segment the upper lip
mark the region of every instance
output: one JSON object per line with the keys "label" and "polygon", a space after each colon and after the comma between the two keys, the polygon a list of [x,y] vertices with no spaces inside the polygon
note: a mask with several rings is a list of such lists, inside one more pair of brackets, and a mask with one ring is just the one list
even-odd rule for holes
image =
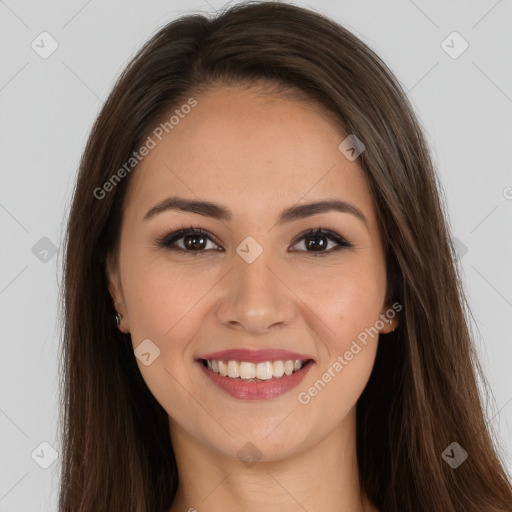
{"label": "upper lip", "polygon": [[301,361],[314,360],[314,358],[310,356],[282,349],[273,348],[269,349],[257,349],[259,350],[239,348],[238,349],[234,349],[219,351],[203,355],[197,358],[199,360],[222,360],[227,361],[231,360],[255,363],[261,362],[281,360],[285,361],[290,360],[299,360]]}

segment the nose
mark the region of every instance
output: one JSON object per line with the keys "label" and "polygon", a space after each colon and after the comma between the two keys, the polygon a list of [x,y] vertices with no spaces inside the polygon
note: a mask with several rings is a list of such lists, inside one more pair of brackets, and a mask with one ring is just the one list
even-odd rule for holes
{"label": "nose", "polygon": [[283,327],[291,322],[296,312],[291,284],[286,282],[287,280],[283,270],[286,263],[278,264],[275,258],[271,258],[271,250],[264,250],[258,258],[250,263],[237,255],[233,259],[233,267],[224,280],[223,292],[217,307],[217,317],[220,322],[231,328],[254,334],[267,332],[270,328]]}

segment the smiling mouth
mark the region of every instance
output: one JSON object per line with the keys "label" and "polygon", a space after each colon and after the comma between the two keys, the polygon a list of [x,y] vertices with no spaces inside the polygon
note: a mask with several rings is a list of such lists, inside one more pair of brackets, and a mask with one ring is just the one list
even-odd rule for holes
{"label": "smiling mouth", "polygon": [[278,380],[298,372],[313,362],[313,359],[303,360],[285,360],[267,361],[256,363],[242,361],[228,360],[209,360],[201,359],[200,362],[203,366],[213,372],[231,380],[243,382],[260,382],[272,380]]}

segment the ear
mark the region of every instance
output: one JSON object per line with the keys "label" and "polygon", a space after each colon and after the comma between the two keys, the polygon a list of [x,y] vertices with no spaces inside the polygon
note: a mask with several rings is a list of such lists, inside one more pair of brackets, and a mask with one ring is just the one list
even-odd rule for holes
{"label": "ear", "polygon": [[129,323],[127,314],[127,310],[121,284],[119,268],[117,260],[113,254],[109,254],[106,259],[106,274],[109,292],[112,298],[113,304],[115,309],[122,319],[118,328],[121,332],[128,333],[129,331],[128,327]]}
{"label": "ear", "polygon": [[380,318],[384,324],[383,328],[379,330],[382,334],[386,334],[396,329],[400,323],[401,316],[399,312],[401,311],[402,307],[398,302],[391,303],[389,300],[384,306],[381,312]]}

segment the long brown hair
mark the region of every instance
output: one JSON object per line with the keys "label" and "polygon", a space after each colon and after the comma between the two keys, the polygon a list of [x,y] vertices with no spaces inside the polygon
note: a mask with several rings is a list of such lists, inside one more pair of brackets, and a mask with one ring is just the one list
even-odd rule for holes
{"label": "long brown hair", "polygon": [[[129,335],[117,331],[105,270],[106,257],[117,252],[125,190],[136,168],[108,187],[104,186],[140,147],[161,120],[190,97],[199,98],[202,91],[223,84],[249,86],[268,83],[292,91],[327,110],[347,134],[355,134],[367,147],[358,159],[373,196],[385,244],[389,297],[403,306],[400,326],[379,343],[374,370],[357,405],[357,450],[361,488],[381,512],[471,512],[512,510],[512,488],[486,422],[475,375],[486,382],[476,356],[469,320],[469,309],[461,282],[455,250],[450,238],[445,203],[423,134],[404,91],[389,69],[369,47],[340,25],[318,13],[281,2],[251,2],[233,6],[213,18],[192,14],[168,23],[148,41],[119,77],[93,128],[82,158],[68,222],[64,267],[62,365],[62,466],[59,512],[166,512],[174,499],[179,479],[169,432],[168,415],[148,390],[137,365]],[[455,441],[469,456],[456,470],[441,455]]]}

